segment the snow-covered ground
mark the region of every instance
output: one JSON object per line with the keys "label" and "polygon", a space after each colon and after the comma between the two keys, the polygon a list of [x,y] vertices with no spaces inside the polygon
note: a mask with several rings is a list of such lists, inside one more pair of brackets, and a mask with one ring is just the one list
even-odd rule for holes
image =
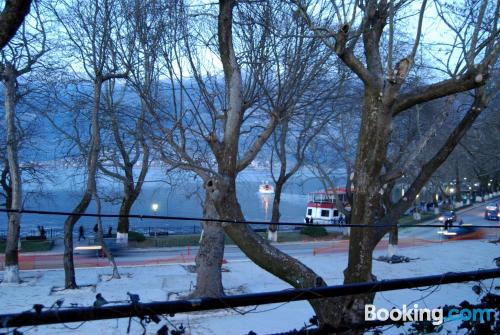
{"label": "snow-covered ground", "polygon": [[[189,272],[184,264],[119,268],[124,278],[117,280],[107,280],[111,270],[107,268],[77,269],[77,282],[84,288],[71,291],[58,291],[63,282],[63,270],[22,272],[25,282],[20,285],[0,284],[0,314],[30,310],[35,302],[50,307],[57,299],[64,298],[63,307],[77,306],[91,306],[98,292],[109,301],[127,300],[127,291],[140,295],[141,302],[172,300],[188,292],[195,282],[195,274]],[[167,320],[175,325],[183,324],[187,329],[187,334],[246,334],[251,330],[259,334],[264,334],[287,331],[304,326],[314,313],[306,301],[282,304],[264,305],[255,308],[243,308],[236,310],[221,310],[177,315]],[[482,241],[455,241],[401,249],[400,253],[413,259],[411,263],[391,264],[374,261],[374,273],[380,279],[399,278],[496,267],[493,258],[500,256],[498,245]],[[376,294],[375,306],[388,308],[417,303],[422,307],[431,308],[448,304],[457,304],[466,299],[476,303],[479,297],[470,289],[474,283],[464,283],[418,289],[387,292]],[[250,293],[288,289],[288,285],[262,270],[248,260],[242,259],[224,264],[223,283],[229,294]],[[114,320],[89,322],[82,324],[64,324],[21,328],[23,334],[126,334],[128,319]],[[330,284],[341,284],[343,271],[346,266],[347,256],[344,252],[301,257],[303,262],[312,268]],[[147,327],[147,334],[153,334],[168,321],[164,320],[158,325],[151,322]],[[138,321],[132,320],[130,334],[142,334],[142,328]],[[495,290],[499,283],[490,280],[483,283],[486,288]],[[447,329],[456,331],[456,323],[445,323],[443,333]],[[401,333],[400,329],[393,328],[384,333]],[[375,258],[384,252],[376,252]]]}

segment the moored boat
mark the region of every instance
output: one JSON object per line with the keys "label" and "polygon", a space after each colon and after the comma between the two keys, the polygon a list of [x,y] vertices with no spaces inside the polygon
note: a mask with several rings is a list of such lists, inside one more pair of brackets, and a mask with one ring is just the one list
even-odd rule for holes
{"label": "moored boat", "polygon": [[274,188],[271,184],[266,181],[267,182],[262,183],[259,187],[259,193],[264,194],[274,194]]}

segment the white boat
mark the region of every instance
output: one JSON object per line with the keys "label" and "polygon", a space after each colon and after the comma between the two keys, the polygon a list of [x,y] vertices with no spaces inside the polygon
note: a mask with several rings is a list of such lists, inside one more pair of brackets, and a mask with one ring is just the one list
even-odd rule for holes
{"label": "white boat", "polygon": [[267,182],[262,183],[264,184],[259,185],[259,193],[264,194],[274,194],[274,187],[270,184]]}
{"label": "white boat", "polygon": [[[305,219],[304,222],[318,225],[333,224],[346,224],[345,216],[341,212],[336,205],[336,198],[338,197],[343,204],[346,210],[350,211],[350,206],[347,200],[347,193],[345,188],[338,188],[334,190],[332,189],[323,190],[325,191],[312,192],[308,194],[308,199]],[[337,231],[349,236],[349,229],[346,227],[329,227],[329,231]]]}

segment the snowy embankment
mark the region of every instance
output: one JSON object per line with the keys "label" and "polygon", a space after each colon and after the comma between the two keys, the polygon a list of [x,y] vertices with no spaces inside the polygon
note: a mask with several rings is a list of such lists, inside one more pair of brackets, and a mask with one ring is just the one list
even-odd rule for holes
{"label": "snowy embankment", "polygon": [[[63,270],[22,272],[25,282],[20,285],[0,284],[0,314],[29,310],[36,302],[50,308],[58,299],[65,298],[62,308],[73,306],[91,306],[98,292],[109,301],[123,301],[128,299],[127,292],[139,294],[141,302],[171,300],[188,293],[195,282],[195,276],[184,263],[164,266],[124,267],[120,269],[123,278],[118,280],[107,280],[112,269],[102,268],[77,269],[77,281],[84,288],[72,291],[61,291],[55,285],[63,284]],[[182,323],[187,329],[186,334],[246,334],[251,330],[259,334],[281,332],[304,326],[314,313],[305,301],[231,310],[224,310],[177,315],[158,324],[153,323],[147,324],[147,334],[155,334],[164,323],[173,330],[171,323],[178,326]],[[482,241],[457,241],[400,249],[401,253],[413,259],[411,263],[389,264],[374,261],[374,272],[379,279],[398,278],[437,274],[496,267],[493,258],[500,256],[498,245]],[[480,299],[471,291],[472,283],[439,286],[427,288],[378,293],[375,302],[375,306],[388,308],[417,303],[421,306],[431,308],[448,304],[457,304],[466,299],[475,304]],[[223,281],[228,294],[251,293],[286,289],[290,287],[259,268],[248,260],[230,262],[224,265]],[[125,334],[128,326],[128,319],[89,322],[81,324],[63,324],[23,328],[19,329],[25,334]],[[343,270],[346,266],[347,256],[344,252],[301,257],[302,261],[312,268],[330,284],[341,284]],[[131,334],[142,334],[142,328],[137,319],[131,322]],[[484,286],[498,294],[499,282],[485,281]],[[447,328],[455,332],[456,323],[444,323],[443,334]],[[393,328],[384,333],[401,333],[400,329]],[[385,253],[379,250],[374,257]]]}

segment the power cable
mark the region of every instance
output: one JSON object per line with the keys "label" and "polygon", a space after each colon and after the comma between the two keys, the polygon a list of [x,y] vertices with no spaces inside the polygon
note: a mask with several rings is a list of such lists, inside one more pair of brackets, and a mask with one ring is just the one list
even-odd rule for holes
{"label": "power cable", "polygon": [[[71,212],[57,211],[34,210],[24,209],[19,210],[15,209],[0,209],[0,212],[29,214],[36,215],[50,215],[67,216],[90,217],[113,218],[127,218],[159,220],[178,221],[207,221],[220,223],[235,224],[262,225],[295,226],[328,227],[351,228],[378,228],[395,227],[402,228],[406,227],[419,228],[436,228],[449,227],[449,225],[441,224],[343,224],[337,223],[321,224],[293,222],[281,222],[249,221],[222,219],[207,219],[195,217],[171,216],[132,214],[125,215],[119,214],[106,214],[86,213],[76,214]],[[457,225],[452,227],[476,228],[495,229],[499,229],[500,226],[492,225],[465,225],[463,226]]]}

